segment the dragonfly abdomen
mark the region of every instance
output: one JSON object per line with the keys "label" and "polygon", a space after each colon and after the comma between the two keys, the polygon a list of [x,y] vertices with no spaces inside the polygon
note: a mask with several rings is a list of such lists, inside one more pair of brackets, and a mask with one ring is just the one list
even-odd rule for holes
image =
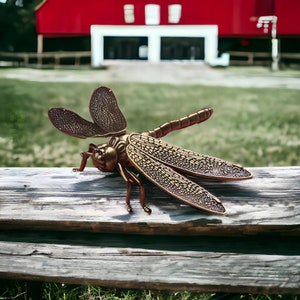
{"label": "dragonfly abdomen", "polygon": [[206,108],[201,110],[184,117],[179,119],[170,121],[152,130],[145,132],[146,134],[151,136],[155,138],[160,138],[164,136],[173,131],[182,129],[202,122],[206,120],[211,116],[213,112],[213,108]]}

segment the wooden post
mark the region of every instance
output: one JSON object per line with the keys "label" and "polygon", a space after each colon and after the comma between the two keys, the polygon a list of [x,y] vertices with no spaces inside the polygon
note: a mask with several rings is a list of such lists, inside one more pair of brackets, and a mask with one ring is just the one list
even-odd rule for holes
{"label": "wooden post", "polygon": [[79,66],[80,64],[80,55],[75,55],[75,66]]}
{"label": "wooden post", "polygon": [[[43,52],[43,36],[42,34],[38,34],[37,39],[37,52],[38,54],[42,54]],[[37,55],[37,61],[38,65],[41,65],[42,63],[42,57],[41,55]]]}
{"label": "wooden post", "polygon": [[42,53],[43,51],[43,36],[42,34],[38,34],[37,39],[37,53]]}
{"label": "wooden post", "polygon": [[25,53],[24,54],[24,65],[27,66],[28,66],[29,62],[29,55]]}
{"label": "wooden post", "polygon": [[54,55],[54,63],[55,65],[59,65],[60,63],[60,55],[58,54],[56,55]]}

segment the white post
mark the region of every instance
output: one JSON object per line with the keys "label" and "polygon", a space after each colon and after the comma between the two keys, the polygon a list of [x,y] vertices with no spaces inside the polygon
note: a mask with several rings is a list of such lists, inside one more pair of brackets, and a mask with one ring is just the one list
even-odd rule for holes
{"label": "white post", "polygon": [[210,33],[205,35],[205,41],[204,43],[205,47],[204,52],[205,50],[204,58],[205,62],[211,65],[214,65],[215,59],[216,61],[218,55],[217,51],[218,47],[218,34],[217,29],[216,27],[216,32],[212,32],[212,30],[208,30],[207,32]]}
{"label": "white post", "polygon": [[154,32],[153,32],[149,34],[148,39],[148,61],[152,63],[159,63],[160,61],[160,49],[161,39],[160,35]]}
{"label": "white post", "polygon": [[104,60],[104,36],[97,30],[92,28],[94,27],[92,25],[91,30],[91,64],[93,68],[98,68],[102,66],[103,66]]}
{"label": "white post", "polygon": [[278,39],[274,38],[272,38],[272,70],[274,71],[278,71],[279,67],[279,46]]}
{"label": "white post", "polygon": [[259,28],[263,27],[265,33],[269,33],[268,32],[269,23],[272,23],[271,33],[272,53],[272,71],[278,71],[279,67],[279,45],[277,37],[276,39],[277,29],[277,20],[278,20],[277,16],[260,16],[257,22],[257,27]]}
{"label": "white post", "polygon": [[271,31],[272,41],[272,70],[274,71],[278,71],[279,67],[279,45],[277,37],[276,39],[277,29],[277,20],[278,20],[277,16],[274,16],[272,20],[272,27]]}

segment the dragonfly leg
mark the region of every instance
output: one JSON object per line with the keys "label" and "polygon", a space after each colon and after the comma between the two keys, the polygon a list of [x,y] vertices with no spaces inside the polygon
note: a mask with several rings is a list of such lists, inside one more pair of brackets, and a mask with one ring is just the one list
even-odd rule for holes
{"label": "dragonfly leg", "polygon": [[148,207],[146,206],[145,201],[145,190],[144,186],[138,177],[132,172],[126,168],[118,164],[117,167],[118,170],[127,184],[126,203],[127,208],[128,212],[132,212],[132,209],[130,203],[130,199],[132,187],[132,184],[135,184],[139,186],[139,197],[140,203],[143,209],[146,213],[151,214],[152,210]]}
{"label": "dragonfly leg", "polygon": [[152,210],[147,206],[146,207],[145,198],[145,190],[144,186],[140,180],[136,175],[131,172],[130,173],[131,177],[134,181],[139,187],[139,196],[140,204],[145,212],[149,214],[151,214]]}
{"label": "dragonfly leg", "polygon": [[132,208],[130,204],[130,199],[132,187],[132,183],[131,181],[127,181],[127,185],[126,200],[126,207],[128,212],[131,213],[133,211]]}
{"label": "dragonfly leg", "polygon": [[87,163],[87,159],[91,156],[88,152],[82,152],[81,154],[82,158],[81,163],[79,168],[73,168],[73,171],[76,172],[82,172],[85,168]]}
{"label": "dragonfly leg", "polygon": [[92,157],[92,151],[96,146],[94,144],[90,144],[89,147],[89,148],[88,152],[82,152],[81,155],[82,158],[81,163],[79,168],[73,168],[73,171],[76,172],[81,172],[85,169],[87,162],[88,159],[91,155]]}
{"label": "dragonfly leg", "polygon": [[140,203],[142,207],[146,213],[151,214],[152,210],[148,207],[146,206],[145,201],[145,189],[141,181],[139,179],[139,184],[138,182],[139,187]]}
{"label": "dragonfly leg", "polygon": [[145,212],[149,214],[151,214],[152,210],[148,207],[146,206],[145,201],[145,190],[144,186],[138,177],[130,171],[128,169],[127,171],[130,177],[129,181],[138,185],[139,187],[139,196],[140,204]]}

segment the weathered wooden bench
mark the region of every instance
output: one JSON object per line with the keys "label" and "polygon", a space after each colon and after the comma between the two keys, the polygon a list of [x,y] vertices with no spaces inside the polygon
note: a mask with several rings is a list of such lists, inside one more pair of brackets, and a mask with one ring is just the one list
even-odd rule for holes
{"label": "weathered wooden bench", "polygon": [[182,290],[207,292],[300,294],[300,167],[278,167],[274,168],[250,168],[254,175],[253,180],[232,182],[219,182],[196,179],[206,188],[221,199],[228,212],[223,216],[205,214],[173,199],[149,183],[145,183],[148,202],[153,214],[148,215],[140,208],[137,189],[133,191],[132,206],[134,210],[131,215],[126,212],[124,200],[126,188],[122,178],[113,174],[104,175],[95,169],[89,168],[84,173],[75,173],[69,168],[0,168],[0,278],[98,285],[127,288]]}

